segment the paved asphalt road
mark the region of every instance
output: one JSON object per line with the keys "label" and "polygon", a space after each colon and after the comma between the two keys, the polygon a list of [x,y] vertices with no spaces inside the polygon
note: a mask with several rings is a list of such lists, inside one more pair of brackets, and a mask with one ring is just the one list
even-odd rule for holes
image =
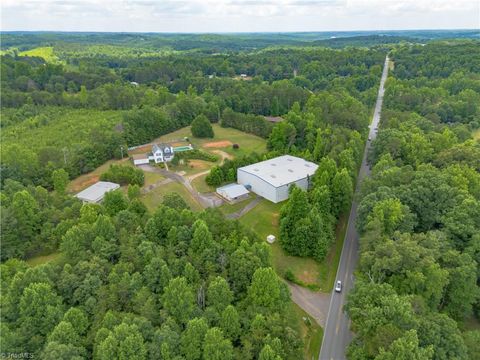
{"label": "paved asphalt road", "polygon": [[[349,328],[350,322],[343,310],[347,295],[352,288],[354,279],[353,275],[358,259],[359,241],[359,236],[356,230],[355,225],[358,204],[354,201],[351,208],[346,235],[339,264],[337,271],[337,280],[341,281],[343,286],[341,293],[332,292],[324,333],[321,350],[319,357],[320,360],[341,360],[346,358],[345,353],[346,348],[352,339],[352,334]],[[369,140],[366,145],[362,162],[356,186],[357,192],[364,177],[370,175],[370,170],[366,162],[366,158],[370,145],[371,140],[375,139],[383,101],[384,87],[388,72],[388,58],[387,56],[384,66],[372,122],[370,127],[369,136]]]}

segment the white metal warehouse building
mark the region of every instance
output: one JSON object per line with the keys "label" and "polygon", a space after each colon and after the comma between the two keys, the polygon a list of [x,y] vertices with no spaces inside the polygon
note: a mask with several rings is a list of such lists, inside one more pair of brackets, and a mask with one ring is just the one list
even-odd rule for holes
{"label": "white metal warehouse building", "polygon": [[258,195],[263,197],[275,203],[283,201],[288,198],[290,185],[294,184],[300,188],[307,190],[309,183],[309,177],[313,176],[318,167],[318,165],[300,158],[288,155],[285,155],[243,167],[237,169],[237,182]]}
{"label": "white metal warehouse building", "polygon": [[120,185],[112,182],[99,181],[74,196],[86,203],[98,203],[102,201],[106,193],[120,188]]}

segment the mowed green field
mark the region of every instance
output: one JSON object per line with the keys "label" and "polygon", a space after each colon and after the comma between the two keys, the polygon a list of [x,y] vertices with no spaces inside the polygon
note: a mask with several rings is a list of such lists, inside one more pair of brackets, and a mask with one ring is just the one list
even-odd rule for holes
{"label": "mowed green field", "polygon": [[[191,133],[190,127],[186,127],[160,137],[154,140],[153,143],[166,142],[172,142],[180,140],[183,140],[184,137],[188,137],[190,141],[195,148],[201,148],[204,150],[211,151],[217,149],[221,150],[233,156],[238,156],[247,155],[253,152],[262,153],[266,151],[266,141],[260,137],[230,128],[224,128],[217,124],[212,124],[214,132],[214,138],[202,139],[193,137]],[[221,146],[209,146],[209,143],[221,142],[224,141],[239,145],[239,149],[234,150],[231,145]]]}
{"label": "mowed green field", "polygon": [[165,179],[161,174],[149,172],[144,172],[145,182],[144,186],[146,187],[162,181]]}
{"label": "mowed green field", "polygon": [[201,206],[192,196],[188,191],[182,184],[175,182],[171,182],[160,186],[156,188],[152,191],[146,194],[141,196],[141,200],[145,205],[150,212],[154,212],[158,206],[162,203],[164,196],[169,193],[175,192],[182,196],[185,201],[192,211],[199,211],[203,210]]}
{"label": "mowed green field", "polygon": [[241,211],[244,208],[255,199],[255,198],[254,194],[250,194],[248,198],[237,203],[232,204],[226,203],[219,207],[219,209],[224,215],[231,214]]}
{"label": "mowed green field", "polygon": [[280,211],[281,207],[284,203],[275,204],[264,199],[260,203],[241,218],[239,220],[247,227],[255,231],[262,241],[266,241],[266,237],[271,234],[276,236],[277,240],[274,244],[270,245],[271,249],[273,265],[278,275],[284,277],[288,269],[294,274],[296,279],[302,286],[306,286],[314,290],[318,290],[328,292],[332,290],[335,279],[336,271],[340,257],[346,228],[346,217],[341,218],[336,230],[336,239],[329,251],[325,260],[320,263],[311,258],[306,258],[288,255],[283,250],[278,240],[279,234],[279,227]]}
{"label": "mowed green field", "polygon": [[37,48],[32,49],[25,51],[23,51],[18,54],[20,56],[41,57],[42,58],[46,61],[52,63],[60,63],[59,58],[54,54],[54,50],[53,47],[39,47]]}
{"label": "mowed green field", "polygon": [[279,225],[280,209],[283,203],[273,203],[263,198],[260,203],[241,218],[239,221],[249,228],[255,231],[262,240],[266,240],[266,237],[271,234],[275,235],[278,239],[279,231]]}
{"label": "mowed green field", "polygon": [[206,184],[205,180],[208,174],[204,174],[204,175],[197,177],[192,181],[192,185],[198,192],[202,193],[213,192],[216,190],[215,187],[210,186],[207,184]]}
{"label": "mowed green field", "polygon": [[306,284],[315,287],[320,287],[318,281],[320,274],[319,263],[312,259],[286,255],[278,242],[279,232],[279,228],[280,210],[284,203],[275,204],[265,199],[240,219],[241,223],[254,230],[262,241],[266,241],[266,237],[271,234],[276,235],[277,241],[271,247],[273,264],[276,271],[280,276],[284,277],[286,271],[290,270],[295,274],[296,278]]}

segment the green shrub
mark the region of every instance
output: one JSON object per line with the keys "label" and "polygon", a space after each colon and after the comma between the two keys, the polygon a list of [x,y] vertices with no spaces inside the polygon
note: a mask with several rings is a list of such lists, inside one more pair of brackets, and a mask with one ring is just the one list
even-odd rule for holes
{"label": "green shrub", "polygon": [[130,184],[134,185],[143,186],[144,184],[144,174],[142,170],[133,167],[128,165],[111,165],[108,171],[102,174],[100,178],[103,181],[109,181],[117,183],[121,185],[126,185]]}
{"label": "green shrub", "polygon": [[284,276],[286,280],[296,283],[296,278],[292,270],[291,269],[287,269]]}
{"label": "green shrub", "polygon": [[186,152],[177,153],[174,158],[177,157],[180,159],[194,159],[207,161],[211,162],[215,162],[219,159],[218,155],[213,154],[197,149],[193,149],[195,150],[184,151]]}
{"label": "green shrub", "polygon": [[193,136],[199,138],[213,138],[214,134],[213,129],[210,122],[206,116],[202,114],[196,117],[193,121],[191,125],[191,131]]}

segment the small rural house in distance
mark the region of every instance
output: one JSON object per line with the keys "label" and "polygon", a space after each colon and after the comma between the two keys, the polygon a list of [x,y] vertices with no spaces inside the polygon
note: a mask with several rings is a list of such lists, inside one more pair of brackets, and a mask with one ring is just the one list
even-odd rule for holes
{"label": "small rural house in distance", "polygon": [[264,116],[265,120],[273,123],[278,123],[283,121],[283,118],[279,116]]}
{"label": "small rural house in distance", "polygon": [[106,193],[120,188],[120,185],[112,182],[99,181],[74,196],[79,199],[85,203],[98,203],[102,201]]}
{"label": "small rural house in distance", "polygon": [[237,182],[258,195],[263,197],[275,203],[288,199],[289,193],[289,188],[294,184],[303,190],[307,190],[309,186],[310,178],[318,168],[318,165],[298,157],[285,155],[243,167],[237,169]]}

